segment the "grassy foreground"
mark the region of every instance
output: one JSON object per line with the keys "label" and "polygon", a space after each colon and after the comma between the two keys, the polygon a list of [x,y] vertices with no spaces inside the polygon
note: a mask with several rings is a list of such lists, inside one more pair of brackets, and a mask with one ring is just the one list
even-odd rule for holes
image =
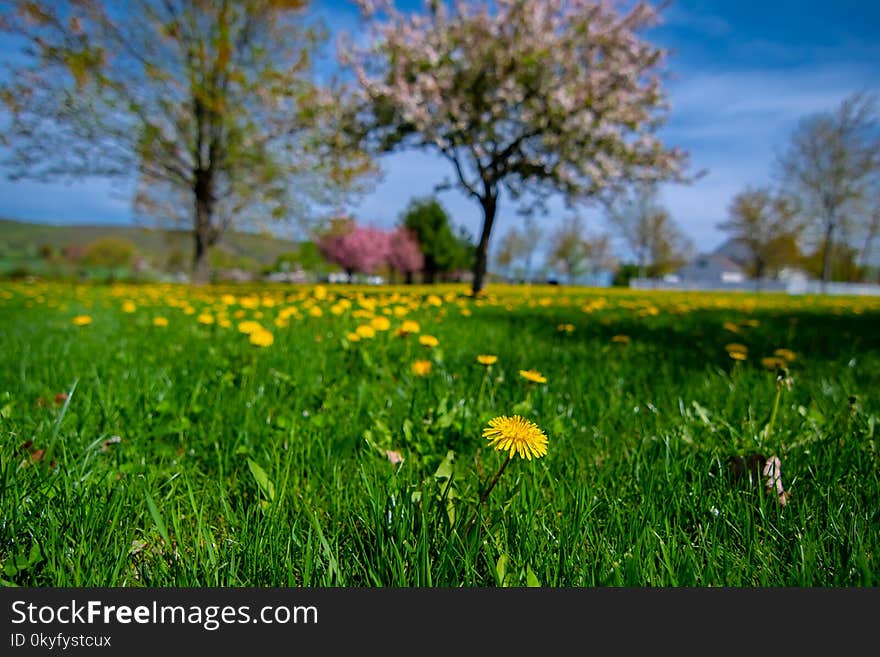
{"label": "grassy foreground", "polygon": [[[293,287],[79,286],[44,283],[0,283],[0,583],[9,586],[873,586],[880,584],[880,459],[877,454],[880,376],[880,300],[490,286],[487,296],[472,300],[464,287]],[[546,457],[511,460],[483,505],[477,503],[506,458],[481,435],[491,418],[516,414],[535,422],[549,437]],[[735,478],[728,459],[756,454],[777,458],[785,495],[764,491],[765,475]],[[478,355],[498,356],[491,366],[478,362]]]}

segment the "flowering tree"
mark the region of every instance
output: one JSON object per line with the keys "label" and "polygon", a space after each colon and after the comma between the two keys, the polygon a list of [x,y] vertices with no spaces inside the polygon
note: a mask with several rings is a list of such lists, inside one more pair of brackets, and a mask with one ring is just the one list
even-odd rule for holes
{"label": "flowering tree", "polygon": [[391,246],[390,233],[373,227],[357,225],[353,220],[349,219],[338,224],[328,233],[318,238],[317,245],[324,257],[343,268],[351,281],[352,273],[359,272],[371,274],[388,262]]}
{"label": "flowering tree", "polygon": [[382,152],[409,146],[436,150],[452,164],[459,188],[481,205],[483,222],[473,266],[473,293],[483,288],[489,240],[503,187],[514,199],[528,193],[539,205],[550,193],[561,192],[570,200],[589,198],[624,182],[680,178],[685,153],[664,147],[654,135],[666,108],[659,72],[666,53],[641,39],[638,32],[657,23],[660,17],[652,7],[640,2],[624,15],[616,12],[609,2],[589,0],[496,0],[490,4],[456,3],[452,10],[441,2],[426,2],[425,13],[408,16],[398,12],[388,0],[357,0],[373,29],[372,45],[363,50],[347,47],[344,59],[357,76],[366,116],[361,135],[372,149]]}
{"label": "flowering tree", "polygon": [[407,284],[412,283],[412,274],[423,269],[425,261],[419,242],[415,234],[401,225],[389,235],[389,249],[388,264],[394,271],[404,273]]}

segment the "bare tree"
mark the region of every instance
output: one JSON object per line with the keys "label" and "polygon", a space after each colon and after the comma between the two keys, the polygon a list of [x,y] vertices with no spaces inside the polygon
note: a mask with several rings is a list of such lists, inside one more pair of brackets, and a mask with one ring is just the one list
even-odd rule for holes
{"label": "bare tree", "polygon": [[527,244],[525,236],[518,228],[514,226],[504,233],[499,243],[495,256],[495,262],[497,266],[512,276],[518,278],[524,277],[525,272],[521,264],[527,251]]}
{"label": "bare tree", "polygon": [[835,250],[835,242],[839,234],[850,234],[858,223],[865,220],[864,210],[871,183],[880,170],[880,126],[878,120],[877,100],[874,94],[856,93],[843,101],[836,110],[804,119],[793,133],[789,145],[779,158],[778,165],[785,191],[798,201],[805,218],[814,230],[816,239],[822,252],[822,275],[823,291],[830,278],[832,269],[831,257]]}
{"label": "bare tree", "polygon": [[589,255],[589,246],[585,236],[586,229],[582,215],[576,214],[570,215],[563,220],[551,234],[548,260],[553,266],[557,266],[566,276],[570,284],[587,269]]}
{"label": "bare tree", "polygon": [[658,202],[656,185],[644,184],[631,187],[608,199],[605,204],[607,219],[632,252],[636,260],[639,278],[644,278],[646,274],[657,275],[665,273],[684,263],[691,248],[690,242],[675,223],[668,211]]}
{"label": "bare tree", "polygon": [[597,274],[604,269],[611,269],[617,264],[612,252],[610,236],[604,233],[587,230],[582,216],[576,213],[566,217],[550,235],[549,245],[548,262],[562,271],[570,283],[574,282],[585,273]]}
{"label": "bare tree", "polygon": [[773,193],[769,188],[755,188],[749,187],[735,196],[728,207],[728,218],[717,226],[727,232],[736,240],[746,247],[751,257],[748,269],[751,276],[755,279],[757,288],[770,270],[776,270],[780,267],[790,263],[791,249],[780,248],[787,244],[795,244],[803,226],[796,221],[796,208],[789,198]]}

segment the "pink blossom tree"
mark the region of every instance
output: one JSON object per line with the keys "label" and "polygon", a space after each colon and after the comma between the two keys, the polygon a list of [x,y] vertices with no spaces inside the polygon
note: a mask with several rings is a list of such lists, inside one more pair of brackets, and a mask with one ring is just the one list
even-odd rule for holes
{"label": "pink blossom tree", "polygon": [[366,118],[360,134],[369,148],[382,153],[405,147],[434,149],[452,164],[458,186],[482,207],[483,222],[473,267],[473,293],[483,288],[489,240],[503,188],[514,200],[526,194],[539,206],[551,193],[560,192],[570,201],[589,199],[633,181],[683,180],[684,152],[665,147],[653,133],[665,120],[666,101],[660,84],[665,52],[642,39],[639,33],[659,22],[658,11],[641,2],[625,13],[616,12],[611,2],[591,0],[496,0],[490,3],[457,2],[450,9],[445,2],[426,1],[423,14],[403,15],[387,0],[357,0],[373,31],[370,46],[359,49],[347,43],[342,60],[354,70]]}
{"label": "pink blossom tree", "polygon": [[345,270],[350,280],[355,272],[371,274],[376,272],[380,267],[388,263],[391,246],[390,233],[371,226],[363,226],[356,224],[351,218],[337,223],[330,232],[318,238],[317,245],[323,256]]}
{"label": "pink blossom tree", "polygon": [[403,273],[407,284],[412,284],[413,273],[423,269],[425,260],[419,243],[415,233],[400,225],[390,235],[389,241],[390,249],[388,263],[392,270]]}

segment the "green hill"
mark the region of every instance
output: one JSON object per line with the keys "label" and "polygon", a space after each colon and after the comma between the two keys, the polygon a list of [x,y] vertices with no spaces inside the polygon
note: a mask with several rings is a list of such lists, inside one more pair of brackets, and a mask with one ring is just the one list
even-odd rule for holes
{"label": "green hill", "polygon": [[[192,254],[193,244],[191,232],[181,230],[165,230],[139,226],[115,225],[63,225],[28,223],[0,218],[0,261],[27,261],[39,257],[41,252],[49,250],[59,254],[66,248],[84,248],[99,239],[109,237],[127,240],[135,246],[136,252],[156,268],[167,269],[170,263],[188,263]],[[298,243],[265,234],[231,232],[224,235],[220,243],[215,249],[215,255],[226,262],[251,262],[259,266],[272,265],[280,255],[297,249]]]}

